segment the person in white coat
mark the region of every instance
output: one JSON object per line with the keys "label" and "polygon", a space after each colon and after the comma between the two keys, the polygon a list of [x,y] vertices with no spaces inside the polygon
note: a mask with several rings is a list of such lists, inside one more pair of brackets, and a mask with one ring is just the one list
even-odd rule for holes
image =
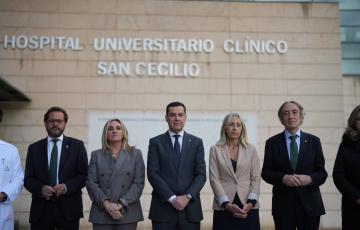
{"label": "person in white coat", "polygon": [[[12,203],[16,198],[20,192],[23,186],[24,173],[20,162],[20,157],[17,148],[13,145],[6,142],[0,139],[0,230],[14,230],[14,215]],[[0,123],[2,118],[2,112],[0,109]]]}

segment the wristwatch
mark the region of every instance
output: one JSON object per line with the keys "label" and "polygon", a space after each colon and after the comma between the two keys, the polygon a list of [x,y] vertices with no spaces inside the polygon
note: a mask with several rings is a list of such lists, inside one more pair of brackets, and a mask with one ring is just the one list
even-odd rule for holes
{"label": "wristwatch", "polygon": [[187,199],[188,197],[190,201],[192,198],[191,194],[187,193],[186,195]]}

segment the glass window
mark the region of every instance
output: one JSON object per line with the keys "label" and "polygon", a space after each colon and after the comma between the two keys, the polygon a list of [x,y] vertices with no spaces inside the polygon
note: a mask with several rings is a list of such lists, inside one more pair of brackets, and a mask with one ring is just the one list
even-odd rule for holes
{"label": "glass window", "polygon": [[342,10],[352,10],[359,9],[360,11],[360,1],[358,0],[340,0],[339,3],[339,8]]}
{"label": "glass window", "polygon": [[343,26],[353,26],[360,25],[360,11],[340,11],[340,25]]}
{"label": "glass window", "polygon": [[343,75],[359,75],[360,73],[359,67],[360,65],[360,59],[356,60],[348,59],[350,60],[343,59],[342,62],[342,69]]}
{"label": "glass window", "polygon": [[360,43],[342,43],[341,48],[342,46],[342,58],[345,59],[352,58],[350,59],[356,58],[360,60]]}
{"label": "glass window", "polygon": [[357,27],[343,27],[340,29],[341,35],[341,41],[344,42],[360,42],[360,25]]}

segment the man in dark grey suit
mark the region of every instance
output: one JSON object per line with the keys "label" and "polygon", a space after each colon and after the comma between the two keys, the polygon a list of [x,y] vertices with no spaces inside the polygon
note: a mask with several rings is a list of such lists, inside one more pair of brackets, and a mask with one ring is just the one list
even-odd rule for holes
{"label": "man in dark grey suit", "polygon": [[187,118],[185,105],[179,102],[172,102],[167,106],[165,118],[169,126],[169,130],[163,134],[150,139],[149,144],[147,167],[147,173],[148,179],[153,188],[149,217],[152,221],[153,230],[178,230],[176,229],[196,230],[200,229],[200,222],[203,218],[200,196],[200,191],[204,185],[206,180],[206,168],[204,158],[204,147],[201,139],[187,133],[183,130]]}
{"label": "man in dark grey suit", "polygon": [[282,104],[278,112],[279,119],[285,128],[284,132],[278,134],[266,140],[264,161],[262,171],[262,178],[268,183],[273,185],[272,212],[276,230],[316,230],[319,228],[320,216],[325,214],[325,210],[320,191],[319,186],[323,184],[327,177],[327,173],[324,167],[325,162],[322,150],[320,139],[315,136],[300,130],[300,125],[302,124],[304,116],[303,107],[298,103],[294,101],[290,101]]}

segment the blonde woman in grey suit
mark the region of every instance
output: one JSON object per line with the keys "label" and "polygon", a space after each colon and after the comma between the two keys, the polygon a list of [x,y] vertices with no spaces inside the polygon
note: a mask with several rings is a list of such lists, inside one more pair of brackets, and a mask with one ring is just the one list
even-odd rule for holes
{"label": "blonde woman in grey suit", "polygon": [[248,143],[246,129],[245,125],[238,114],[234,113],[230,113],[224,118],[220,134],[220,139],[216,145],[212,146],[210,150],[209,169],[209,174],[210,182],[214,195],[213,207],[214,211],[213,220],[213,229],[230,230],[237,229],[260,230],[259,211],[258,212],[259,204],[258,200],[260,189],[260,166],[259,161],[255,147]]}
{"label": "blonde woman in grey suit", "polygon": [[89,217],[89,221],[93,223],[93,230],[136,230],[138,222],[143,220],[142,208],[140,202],[140,197],[144,187],[145,168],[141,151],[128,144],[128,132],[123,122],[118,119],[111,119],[105,124],[102,135],[102,148],[91,153],[88,176],[86,185],[92,204]]}

